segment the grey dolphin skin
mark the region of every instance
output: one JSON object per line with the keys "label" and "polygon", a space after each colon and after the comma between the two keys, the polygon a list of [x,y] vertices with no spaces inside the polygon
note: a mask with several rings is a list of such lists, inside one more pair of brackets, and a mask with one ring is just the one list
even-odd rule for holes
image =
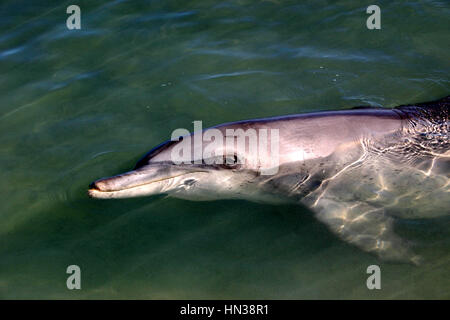
{"label": "grey dolphin skin", "polygon": [[[194,139],[189,140],[193,153],[202,155],[200,161],[182,162],[173,160],[174,151],[191,136],[187,135],[164,143],[153,149],[141,159],[132,171],[93,182],[90,186],[89,195],[94,198],[122,198],[163,194],[190,200],[239,199],[269,203],[297,203],[307,206],[321,222],[342,239],[364,250],[375,254],[384,259],[418,263],[419,257],[412,252],[409,243],[394,233],[393,224],[398,219],[432,218],[449,214],[450,206],[449,185],[450,161],[448,121],[450,96],[436,101],[400,106],[392,109],[362,107],[346,110],[321,112],[263,119],[247,120],[219,125],[213,128],[228,138],[230,129],[278,130],[277,155],[270,151],[265,154],[266,158],[278,157],[277,168],[274,174],[262,174],[260,165],[264,160],[261,154],[250,150],[248,143],[244,149],[226,147],[206,137],[208,130],[199,131],[202,141],[200,153]],[[206,150],[212,151],[225,159],[221,162],[205,159]]]}

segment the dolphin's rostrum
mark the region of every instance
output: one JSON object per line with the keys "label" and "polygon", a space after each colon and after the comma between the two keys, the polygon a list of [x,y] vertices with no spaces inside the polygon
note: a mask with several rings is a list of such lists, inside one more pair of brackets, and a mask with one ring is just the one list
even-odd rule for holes
{"label": "dolphin's rostrum", "polygon": [[[301,203],[309,207],[318,219],[327,225],[338,236],[366,251],[372,252],[385,259],[418,262],[418,257],[411,252],[406,242],[393,233],[393,222],[400,217],[409,219],[435,217],[449,214],[450,202],[449,170],[450,161],[448,121],[450,96],[436,101],[402,106],[391,109],[367,107],[263,119],[241,121],[219,125],[213,128],[227,137],[227,129],[277,130],[279,135],[277,150],[277,169],[273,175],[261,175],[261,164],[264,160],[259,153],[251,152],[248,140],[243,149],[233,148],[217,142],[213,147],[211,139],[204,139],[200,147],[194,144],[195,139],[189,139],[192,153],[204,156],[206,148],[213,149],[224,161],[208,161],[204,159],[184,163],[174,162],[174,152],[189,136],[177,141],[168,141],[153,149],[140,160],[132,171],[93,182],[90,186],[89,195],[95,198],[122,198],[160,194],[191,200],[240,199],[272,203]],[[269,150],[265,157],[273,158],[276,154]],[[196,134],[205,137],[209,129]]]}

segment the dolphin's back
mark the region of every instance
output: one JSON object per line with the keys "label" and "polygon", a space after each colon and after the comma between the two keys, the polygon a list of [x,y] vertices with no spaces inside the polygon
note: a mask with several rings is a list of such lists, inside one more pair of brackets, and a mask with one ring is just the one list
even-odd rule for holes
{"label": "dolphin's back", "polygon": [[409,135],[409,139],[414,142],[414,146],[426,149],[428,152],[442,154],[446,153],[450,149],[449,128],[449,118],[450,96],[434,101],[410,105],[405,105],[394,108],[397,110],[407,119],[410,124],[407,134]]}
{"label": "dolphin's back", "polygon": [[395,108],[396,109],[406,113],[411,117],[418,117],[433,122],[448,122],[449,111],[450,101],[450,95],[441,99],[433,101],[409,105],[402,105]]}

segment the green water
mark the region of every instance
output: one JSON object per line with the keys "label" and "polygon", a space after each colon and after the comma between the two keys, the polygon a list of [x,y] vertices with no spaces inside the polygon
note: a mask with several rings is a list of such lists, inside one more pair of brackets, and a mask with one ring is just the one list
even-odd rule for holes
{"label": "green water", "polygon": [[[192,202],[161,197],[103,201],[89,199],[86,194],[88,184],[95,179],[127,171],[150,148],[169,138],[175,128],[193,128],[192,121],[202,119],[204,127],[228,121],[364,105],[391,107],[401,104],[437,99],[449,94],[450,6],[447,1],[376,1],[381,9],[381,30],[367,30],[365,10],[373,1],[206,1],[27,1],[7,0],[0,3],[0,298],[101,298],[201,298],[338,298],[450,298],[450,221],[448,217],[433,220],[403,221],[396,225],[397,232],[414,243],[425,261],[420,267],[384,262],[337,239],[304,208],[293,206],[269,206],[240,201]],[[381,265],[382,289],[369,291],[366,286],[366,267],[372,264]],[[70,291],[66,287],[66,267],[72,264],[80,265],[82,289]],[[81,6],[81,30],[67,30],[66,9],[71,3]]]}

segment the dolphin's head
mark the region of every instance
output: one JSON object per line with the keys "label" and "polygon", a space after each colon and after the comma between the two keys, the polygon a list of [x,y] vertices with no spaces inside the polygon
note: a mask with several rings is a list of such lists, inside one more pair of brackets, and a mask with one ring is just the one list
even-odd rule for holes
{"label": "dolphin's head", "polygon": [[[176,138],[157,146],[144,156],[131,171],[111,177],[99,179],[91,183],[88,193],[91,198],[124,198],[165,194],[174,197],[192,200],[245,199],[258,201],[267,200],[269,195],[262,194],[265,188],[261,188],[262,178],[268,179],[262,173],[262,162],[259,155],[252,150],[249,139],[244,140],[246,147],[238,148],[236,143],[231,147],[226,145],[226,128],[216,128],[215,134],[223,136],[223,140],[215,136],[211,139],[211,128],[198,134],[203,141],[196,140],[196,134]],[[270,154],[265,154],[266,159],[271,157]]]}

